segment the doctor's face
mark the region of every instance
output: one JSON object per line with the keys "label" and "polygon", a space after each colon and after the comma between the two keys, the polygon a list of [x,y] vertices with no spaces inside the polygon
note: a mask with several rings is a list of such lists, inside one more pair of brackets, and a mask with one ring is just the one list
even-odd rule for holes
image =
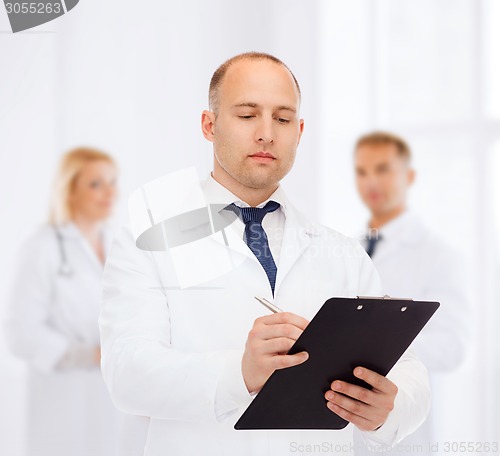
{"label": "doctor's face", "polygon": [[231,189],[243,186],[248,189],[265,189],[274,190],[280,181],[290,170],[293,165],[297,149],[303,129],[303,120],[299,118],[300,97],[292,76],[286,68],[279,64],[265,60],[242,60],[229,67],[218,92],[218,108],[216,113],[204,111],[202,119],[203,135],[214,144],[214,178],[227,187]]}
{"label": "doctor's face", "polygon": [[414,180],[414,171],[410,169],[408,161],[400,155],[395,144],[383,144],[371,145],[367,144],[359,147],[356,152],[355,157],[356,182],[359,193],[363,201],[373,214],[380,215],[386,214],[403,207],[406,201],[407,190]]}
{"label": "doctor's face", "polygon": [[83,218],[89,221],[95,222],[107,219],[111,214],[116,198],[116,188],[117,172],[116,168],[113,164],[103,160],[86,163],[76,179],[70,198],[73,218]]}

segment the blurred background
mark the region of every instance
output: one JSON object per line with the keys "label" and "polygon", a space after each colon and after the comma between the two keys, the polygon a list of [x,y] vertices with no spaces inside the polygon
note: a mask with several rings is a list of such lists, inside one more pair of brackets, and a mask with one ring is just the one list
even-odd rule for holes
{"label": "blurred background", "polygon": [[[359,135],[374,129],[388,129],[406,138],[413,149],[417,180],[411,192],[410,204],[432,227],[461,251],[468,268],[475,330],[467,360],[458,371],[445,375],[446,388],[433,398],[453,404],[439,430],[439,441],[498,442],[500,438],[500,342],[497,329],[500,322],[499,250],[500,236],[500,2],[493,0],[326,0],[180,1],[81,0],[77,7],[59,19],[25,32],[12,34],[4,7],[0,7],[0,202],[1,206],[0,271],[0,319],[3,312],[11,265],[23,240],[47,217],[50,188],[57,161],[66,150],[77,145],[95,146],[112,154],[120,164],[120,200],[116,217],[117,226],[126,220],[126,196],[140,184],[174,170],[195,164],[201,177],[211,171],[211,146],[200,134],[200,114],[207,106],[208,81],[216,67],[233,54],[251,50],[273,53],[289,65],[302,85],[305,131],[295,167],[283,183],[292,201],[309,217],[356,237],[369,217],[354,189],[353,144]],[[21,455],[25,419],[24,364],[11,356],[0,336],[0,453],[12,456]]]}

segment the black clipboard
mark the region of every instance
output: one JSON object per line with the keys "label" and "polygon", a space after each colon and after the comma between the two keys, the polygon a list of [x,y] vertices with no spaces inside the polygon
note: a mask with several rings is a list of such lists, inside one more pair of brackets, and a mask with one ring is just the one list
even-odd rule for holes
{"label": "black clipboard", "polygon": [[385,376],[399,359],[432,316],[440,304],[436,302],[391,298],[387,296],[379,298],[366,297],[350,298],[332,298],[327,300],[292,347],[288,353],[293,354],[306,350],[309,354],[309,359],[300,365],[275,371],[233,427],[237,430],[276,429],[342,429],[349,423],[327,408],[324,394],[330,387],[332,381],[338,379],[369,388],[368,384],[354,376],[352,372],[356,366],[364,366]]}

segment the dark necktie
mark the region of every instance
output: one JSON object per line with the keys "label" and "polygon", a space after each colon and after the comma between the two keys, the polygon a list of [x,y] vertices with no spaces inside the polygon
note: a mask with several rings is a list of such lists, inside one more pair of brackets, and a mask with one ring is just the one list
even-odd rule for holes
{"label": "dark necktie", "polygon": [[263,208],[251,207],[239,207],[233,203],[225,208],[234,212],[245,223],[245,242],[261,264],[267,275],[274,296],[274,290],[277,272],[277,267],[271,253],[266,233],[262,225],[263,219],[267,213],[275,211],[280,207],[280,204],[274,201],[269,201]]}
{"label": "dark necktie", "polygon": [[377,234],[373,236],[371,235],[366,238],[366,250],[367,254],[371,257],[374,255],[377,244],[382,238],[382,236],[377,233]]}

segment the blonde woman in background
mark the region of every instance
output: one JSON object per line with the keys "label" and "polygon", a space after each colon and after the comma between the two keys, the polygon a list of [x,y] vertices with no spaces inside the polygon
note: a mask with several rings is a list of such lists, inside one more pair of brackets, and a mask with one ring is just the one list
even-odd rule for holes
{"label": "blonde woman in background", "polygon": [[31,456],[111,456],[116,454],[118,413],[111,402],[101,377],[99,335],[97,320],[101,298],[101,276],[110,240],[110,232],[106,225],[115,203],[117,170],[116,164],[108,154],[89,148],[78,148],[63,156],[57,173],[49,223],[42,227],[27,241],[18,258],[10,298],[6,328],[8,343],[13,353],[27,361],[29,367],[28,390],[28,421],[27,454]]}

